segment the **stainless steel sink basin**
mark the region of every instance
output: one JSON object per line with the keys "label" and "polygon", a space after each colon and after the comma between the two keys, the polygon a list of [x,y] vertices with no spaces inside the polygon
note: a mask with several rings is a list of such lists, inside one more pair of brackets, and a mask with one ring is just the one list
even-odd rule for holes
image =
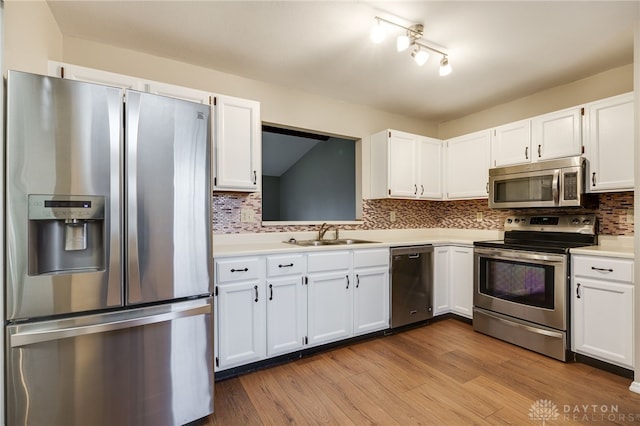
{"label": "stainless steel sink basin", "polygon": [[376,241],[363,240],[359,239],[354,239],[320,240],[296,240],[292,238],[288,241],[284,241],[287,243],[294,244],[300,246],[316,246],[339,245],[363,244],[370,243],[376,243]]}

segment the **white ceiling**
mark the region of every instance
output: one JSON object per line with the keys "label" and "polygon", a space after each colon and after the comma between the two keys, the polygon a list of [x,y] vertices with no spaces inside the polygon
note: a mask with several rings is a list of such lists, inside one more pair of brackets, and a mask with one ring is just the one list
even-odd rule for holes
{"label": "white ceiling", "polygon": [[[264,81],[408,116],[442,122],[633,62],[633,23],[639,16],[639,1],[532,1],[470,1],[398,1],[376,2],[354,1],[49,1],[50,8],[63,34],[150,53],[258,80]],[[448,49],[453,73],[445,78],[438,75],[438,58],[434,54],[424,67],[417,67],[407,52],[396,53],[393,38],[380,45],[371,44],[369,34],[376,15],[408,24],[424,23],[424,38]]]}

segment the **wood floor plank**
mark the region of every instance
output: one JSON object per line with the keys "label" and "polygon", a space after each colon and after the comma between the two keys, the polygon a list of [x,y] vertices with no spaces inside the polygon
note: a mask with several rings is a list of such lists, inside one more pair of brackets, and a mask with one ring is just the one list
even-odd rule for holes
{"label": "wood floor plank", "polygon": [[[541,424],[542,420],[529,418],[530,411],[538,401],[546,400],[555,405],[560,421],[566,425],[592,423],[609,424],[638,424],[640,420],[640,396],[627,390],[631,380],[579,363],[564,363],[475,332],[469,324],[451,318],[418,328],[334,349],[282,365],[215,383],[215,414],[198,422],[193,426],[310,424],[355,425],[368,424],[391,425]],[[602,420],[603,410],[617,410]]]}

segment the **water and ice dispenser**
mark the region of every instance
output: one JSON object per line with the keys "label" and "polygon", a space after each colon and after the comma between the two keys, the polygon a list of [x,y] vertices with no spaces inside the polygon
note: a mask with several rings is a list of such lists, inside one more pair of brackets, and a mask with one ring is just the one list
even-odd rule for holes
{"label": "water and ice dispenser", "polygon": [[59,274],[105,270],[105,196],[50,195],[28,195],[29,242],[29,275]]}

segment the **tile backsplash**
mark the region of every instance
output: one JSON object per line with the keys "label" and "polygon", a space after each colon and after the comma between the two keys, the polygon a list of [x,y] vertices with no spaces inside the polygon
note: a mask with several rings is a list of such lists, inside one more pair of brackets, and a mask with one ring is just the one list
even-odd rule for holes
{"label": "tile backsplash", "polygon": [[[599,207],[594,209],[553,209],[493,210],[488,208],[487,200],[433,201],[387,199],[363,201],[363,223],[358,225],[343,225],[340,229],[357,230],[423,228],[491,229],[496,230],[502,229],[505,218],[515,213],[530,214],[542,214],[575,213],[579,214],[596,213],[599,223],[598,234],[613,235],[633,235],[633,213],[634,195],[633,191],[598,194]],[[261,226],[261,197],[259,193],[217,193],[213,194],[213,233],[224,234],[266,232],[288,232],[317,230],[317,226]],[[252,213],[254,222],[241,222],[241,211],[247,209]],[[391,212],[395,212],[395,221],[391,221]]]}

